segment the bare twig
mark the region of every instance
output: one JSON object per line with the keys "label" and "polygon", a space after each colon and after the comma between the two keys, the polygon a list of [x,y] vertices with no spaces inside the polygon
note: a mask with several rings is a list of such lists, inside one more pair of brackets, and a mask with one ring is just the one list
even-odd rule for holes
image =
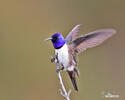
{"label": "bare twig", "polygon": [[68,91],[68,94],[64,86],[60,72],[62,71],[57,69],[59,69],[57,64],[56,67],[56,68],[58,76],[59,82],[61,86],[62,89],[59,89],[60,93],[66,100],[70,100],[69,95],[70,97],[71,89]]}

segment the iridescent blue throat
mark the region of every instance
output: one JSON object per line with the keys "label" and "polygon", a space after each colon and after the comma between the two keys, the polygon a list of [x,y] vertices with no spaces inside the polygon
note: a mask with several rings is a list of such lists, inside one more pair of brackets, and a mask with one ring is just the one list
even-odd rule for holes
{"label": "iridescent blue throat", "polygon": [[55,49],[58,49],[62,47],[66,42],[63,36],[59,33],[56,33],[52,36],[52,40],[51,40]]}

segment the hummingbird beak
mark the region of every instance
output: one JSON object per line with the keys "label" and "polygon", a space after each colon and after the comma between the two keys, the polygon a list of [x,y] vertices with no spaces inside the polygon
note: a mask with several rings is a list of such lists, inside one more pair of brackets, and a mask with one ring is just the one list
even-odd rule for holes
{"label": "hummingbird beak", "polygon": [[52,38],[48,38],[46,39],[45,40],[45,41],[52,40]]}

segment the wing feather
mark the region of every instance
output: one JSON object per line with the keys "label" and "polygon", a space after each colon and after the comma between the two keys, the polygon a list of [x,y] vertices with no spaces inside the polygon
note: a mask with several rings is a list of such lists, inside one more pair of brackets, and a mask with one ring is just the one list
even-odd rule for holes
{"label": "wing feather", "polygon": [[67,34],[66,41],[68,44],[72,42],[71,41],[75,40],[77,37],[78,33],[80,29],[81,24],[77,25],[76,25],[68,35]]}
{"label": "wing feather", "polygon": [[117,32],[113,29],[100,29],[102,30],[98,30],[87,34],[88,35],[82,36],[73,41],[71,44],[74,48],[77,54],[78,53],[79,54],[81,52],[87,49],[87,48],[91,48],[97,46],[102,43],[102,42],[110,37]]}

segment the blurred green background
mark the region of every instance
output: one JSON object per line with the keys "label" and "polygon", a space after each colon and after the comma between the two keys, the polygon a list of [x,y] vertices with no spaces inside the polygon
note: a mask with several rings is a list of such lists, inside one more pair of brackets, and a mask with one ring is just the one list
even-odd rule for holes
{"label": "blurred green background", "polygon": [[[54,32],[61,32],[65,37],[73,27],[78,24],[83,24],[79,34],[85,34],[92,31],[103,28],[113,28],[117,30],[118,33],[101,45],[92,49],[90,49],[79,55],[79,64],[80,76],[77,80],[79,92],[75,92],[69,78],[65,72],[62,73],[64,82],[67,89],[72,89],[71,96],[71,100],[121,100],[125,99],[125,85],[124,87],[125,81],[125,52],[125,29],[125,0],[0,0],[0,100],[64,100],[64,98],[59,94],[58,89],[60,87],[57,76],[55,65],[50,62],[50,55],[54,56],[54,49],[51,42],[43,42],[44,39],[51,36]],[[121,95],[119,98],[104,98],[104,94],[109,93]]]}

